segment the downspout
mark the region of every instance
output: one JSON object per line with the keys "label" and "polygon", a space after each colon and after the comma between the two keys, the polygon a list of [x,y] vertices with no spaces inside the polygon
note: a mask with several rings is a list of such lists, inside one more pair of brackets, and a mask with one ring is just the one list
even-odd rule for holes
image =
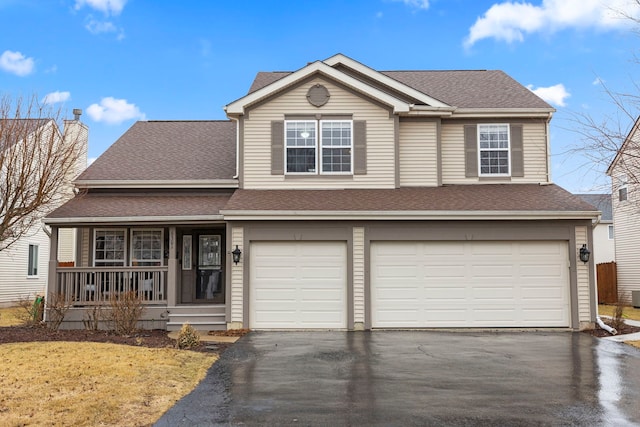
{"label": "downspout", "polygon": [[236,122],[236,163],[235,168],[236,172],[234,176],[231,178],[235,179],[239,179],[239,160],[240,156],[239,149],[240,136],[239,119],[231,116],[227,116],[230,117],[228,118]]}
{"label": "downspout", "polygon": [[[617,335],[617,333],[618,333],[616,329],[609,326],[605,323],[603,322],[598,313],[596,315],[596,322],[600,328],[604,330],[613,335]],[[596,226],[600,223],[601,219],[601,215],[598,215],[598,219],[594,222],[592,227],[595,229]],[[597,310],[598,304],[598,296],[597,291],[596,289],[595,296],[595,306]]]}
{"label": "downspout", "polygon": [[550,166],[551,158],[550,135],[549,129],[550,123],[552,117],[552,113],[547,120],[545,128],[545,135],[547,156],[546,167],[546,176],[547,184],[552,184],[551,175],[551,170]]}

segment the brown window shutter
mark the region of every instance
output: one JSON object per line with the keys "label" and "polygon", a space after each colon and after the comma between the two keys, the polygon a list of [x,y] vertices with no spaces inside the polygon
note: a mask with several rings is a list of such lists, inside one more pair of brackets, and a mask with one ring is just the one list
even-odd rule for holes
{"label": "brown window shutter", "polygon": [[354,120],[353,125],[353,142],[354,156],[353,154],[354,162],[354,169],[353,173],[356,175],[361,175],[366,174],[367,164],[367,158],[366,141],[367,137],[366,132],[366,121],[358,120]]}
{"label": "brown window shutter", "polygon": [[478,154],[477,131],[476,125],[465,125],[464,128],[465,160],[465,177],[478,177]]}
{"label": "brown window shutter", "polygon": [[284,121],[271,121],[271,175],[284,175]]}
{"label": "brown window shutter", "polygon": [[511,168],[511,177],[524,177],[523,143],[523,126],[520,124],[516,125],[512,124],[510,127],[510,136]]}

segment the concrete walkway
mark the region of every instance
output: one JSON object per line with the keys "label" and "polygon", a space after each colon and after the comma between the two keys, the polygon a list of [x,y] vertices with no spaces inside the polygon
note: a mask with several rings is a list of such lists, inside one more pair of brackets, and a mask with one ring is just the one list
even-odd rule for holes
{"label": "concrete walkway", "polygon": [[242,338],[225,352],[194,391],[181,400],[158,421],[157,426],[275,425],[388,426],[552,425],[625,426],[640,425],[640,350],[581,333],[559,332],[477,332],[377,331],[373,332],[253,332]]}

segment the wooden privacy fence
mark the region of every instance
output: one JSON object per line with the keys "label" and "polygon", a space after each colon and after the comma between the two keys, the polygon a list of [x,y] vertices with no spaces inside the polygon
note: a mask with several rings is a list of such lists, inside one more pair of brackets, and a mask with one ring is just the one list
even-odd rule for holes
{"label": "wooden privacy fence", "polygon": [[596,268],[597,270],[597,282],[598,302],[601,304],[615,304],[618,302],[617,283],[617,276],[616,263],[614,262],[597,264]]}

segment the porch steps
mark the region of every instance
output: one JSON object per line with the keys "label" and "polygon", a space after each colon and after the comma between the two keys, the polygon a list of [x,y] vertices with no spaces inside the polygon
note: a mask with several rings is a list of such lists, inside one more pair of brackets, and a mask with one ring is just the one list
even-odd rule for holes
{"label": "porch steps", "polygon": [[168,308],[169,314],[168,322],[166,327],[168,331],[178,331],[182,328],[183,324],[188,323],[197,330],[201,331],[226,330],[226,320],[225,305],[220,306],[181,306]]}

